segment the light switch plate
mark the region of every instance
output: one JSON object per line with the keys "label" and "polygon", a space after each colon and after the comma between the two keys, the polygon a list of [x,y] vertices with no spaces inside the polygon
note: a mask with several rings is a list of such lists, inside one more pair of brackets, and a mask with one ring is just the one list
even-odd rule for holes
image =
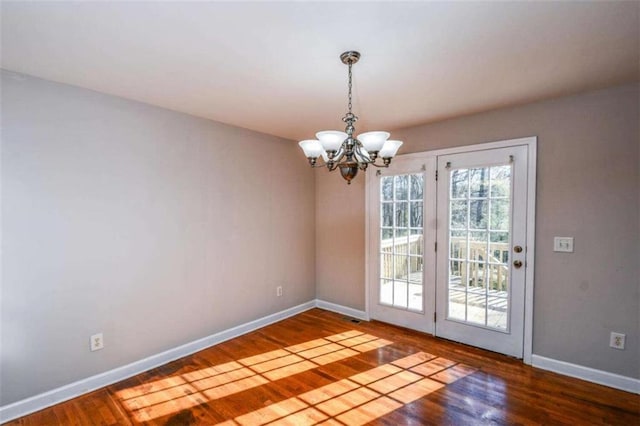
{"label": "light switch plate", "polygon": [[554,237],[554,252],[568,252],[570,253],[574,251],[574,237]]}

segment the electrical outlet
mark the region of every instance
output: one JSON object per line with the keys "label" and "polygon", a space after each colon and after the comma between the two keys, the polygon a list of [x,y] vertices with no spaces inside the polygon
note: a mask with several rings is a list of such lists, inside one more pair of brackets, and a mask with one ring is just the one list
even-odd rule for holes
{"label": "electrical outlet", "polygon": [[621,333],[611,332],[610,337],[610,347],[617,349],[623,350],[625,346],[625,343],[626,335]]}
{"label": "electrical outlet", "polygon": [[281,297],[283,294],[283,288],[282,286],[278,286],[276,289],[276,293],[277,297]]}
{"label": "electrical outlet", "polygon": [[103,349],[104,347],[103,333],[97,333],[99,334],[92,335],[90,338],[90,349],[91,351],[95,351]]}

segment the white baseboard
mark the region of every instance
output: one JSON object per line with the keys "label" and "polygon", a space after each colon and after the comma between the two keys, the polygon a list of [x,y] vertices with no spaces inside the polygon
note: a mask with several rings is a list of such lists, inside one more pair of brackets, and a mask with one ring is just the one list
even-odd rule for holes
{"label": "white baseboard", "polygon": [[640,379],[633,378],[616,374],[579,365],[553,359],[533,354],[532,357],[532,366],[564,375],[577,378],[618,389],[633,393],[640,394]]}
{"label": "white baseboard", "polygon": [[[123,380],[191,354],[303,312],[316,307],[366,321],[370,319],[366,312],[326,301],[316,299],[223,331],[129,364],[46,392],[5,406],[0,407],[0,422],[7,422]],[[608,386],[640,395],[640,380],[533,354],[532,365],[542,369]]]}
{"label": "white baseboard", "polygon": [[6,422],[29,414],[123,380],[149,370],[231,339],[316,307],[316,300],[307,302],[261,318],[217,333],[149,357],[79,381],[0,407],[0,422]]}
{"label": "white baseboard", "polygon": [[318,299],[316,299],[316,307],[345,315],[369,322],[369,316],[366,311],[357,310],[352,308],[337,304]]}

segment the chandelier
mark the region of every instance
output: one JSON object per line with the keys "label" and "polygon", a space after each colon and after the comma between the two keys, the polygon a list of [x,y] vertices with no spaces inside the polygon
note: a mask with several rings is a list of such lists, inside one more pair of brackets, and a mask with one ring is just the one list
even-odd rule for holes
{"label": "chandelier", "polygon": [[[347,51],[340,55],[341,61],[348,66],[348,111],[342,119],[346,124],[345,132],[330,130],[316,133],[316,139],[300,141],[299,145],[313,168],[326,166],[330,172],[339,168],[343,178],[350,184],[352,179],[356,176],[359,170],[365,171],[369,165],[387,168],[403,142],[389,139],[390,133],[382,131],[373,131],[360,134],[354,138],[355,123],[359,118],[352,113],[352,66],[360,59],[360,53],[356,51]],[[375,163],[378,158],[382,159],[382,164]],[[317,162],[321,156],[323,163]]]}

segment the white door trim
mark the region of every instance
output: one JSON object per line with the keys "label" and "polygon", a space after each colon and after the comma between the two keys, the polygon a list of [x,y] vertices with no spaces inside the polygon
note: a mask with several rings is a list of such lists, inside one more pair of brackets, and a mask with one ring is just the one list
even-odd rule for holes
{"label": "white door trim", "polygon": [[[423,152],[400,155],[398,159],[407,159],[422,158],[428,164],[433,164],[437,157],[443,155],[477,151],[523,145],[527,147],[528,154],[527,177],[528,184],[527,193],[527,210],[526,214],[527,236],[525,283],[524,343],[523,348],[523,362],[530,365],[532,361],[533,313],[535,242],[535,212],[536,190],[537,136],[469,145]],[[370,261],[377,252],[376,247],[372,248],[369,236],[371,231],[371,215],[375,213],[370,205],[373,190],[377,190],[375,175],[375,170],[370,169],[367,174],[365,184],[365,308],[368,316],[370,312],[370,287],[377,284],[371,282],[372,278],[370,271]]]}

